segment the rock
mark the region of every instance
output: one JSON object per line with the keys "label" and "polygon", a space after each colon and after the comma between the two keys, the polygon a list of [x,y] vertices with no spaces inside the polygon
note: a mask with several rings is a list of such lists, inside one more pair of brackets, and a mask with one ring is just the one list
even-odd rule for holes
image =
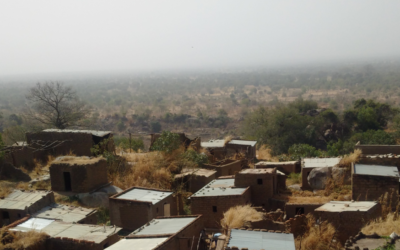
{"label": "rock", "polygon": [[293,189],[299,191],[301,191],[301,187],[300,184],[295,184],[288,186],[288,188]]}
{"label": "rock", "polygon": [[95,208],[96,207],[103,207],[108,208],[109,206],[109,197],[107,193],[101,192],[95,192],[93,193],[82,193],[77,195],[81,202],[86,206]]}
{"label": "rock", "polygon": [[333,167],[332,170],[332,177],[336,184],[347,185],[351,185],[351,172],[349,169],[337,167]]}
{"label": "rock", "polygon": [[321,168],[316,168],[311,171],[307,179],[309,184],[312,189],[317,190],[321,190],[325,189],[326,183],[329,178],[331,178],[331,168],[325,167]]}
{"label": "rock", "polygon": [[37,178],[33,179],[30,181],[29,182],[30,184],[34,184],[38,182],[44,181],[47,182],[45,181],[50,181],[50,175],[45,175],[41,176]]}
{"label": "rock", "polygon": [[32,179],[31,178],[28,174],[24,173],[21,169],[17,168],[16,168],[11,164],[6,162],[2,162],[1,164],[0,162],[0,180],[14,180],[25,181],[29,181]]}
{"label": "rock", "polygon": [[108,196],[110,196],[114,195],[123,191],[121,188],[111,185],[109,185],[109,186],[101,188],[101,189],[97,191],[99,192],[103,192],[108,194]]}

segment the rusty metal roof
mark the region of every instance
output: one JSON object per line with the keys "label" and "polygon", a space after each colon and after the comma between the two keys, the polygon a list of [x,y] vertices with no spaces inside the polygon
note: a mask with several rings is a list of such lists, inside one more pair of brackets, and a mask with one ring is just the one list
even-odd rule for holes
{"label": "rusty metal roof", "polygon": [[48,191],[28,191],[14,190],[12,193],[3,199],[0,200],[0,209],[7,209],[24,210],[43,198],[45,196],[50,192]]}
{"label": "rusty metal roof", "polygon": [[82,133],[91,134],[94,136],[102,137],[112,133],[111,131],[104,131],[86,130],[77,130],[59,129],[47,129],[42,131],[42,132],[57,133]]}
{"label": "rusty metal roof", "polygon": [[331,201],[327,203],[316,209],[315,210],[315,211],[322,212],[354,212],[358,211],[363,212],[369,211],[372,208],[377,205],[377,202],[373,201]]}

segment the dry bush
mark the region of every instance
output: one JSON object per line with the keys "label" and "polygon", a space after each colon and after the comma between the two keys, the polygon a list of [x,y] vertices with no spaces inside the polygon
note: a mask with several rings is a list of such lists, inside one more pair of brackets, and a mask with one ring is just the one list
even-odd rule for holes
{"label": "dry bush", "polygon": [[271,154],[271,149],[266,146],[267,145],[263,145],[258,149],[257,149],[256,153],[257,159],[262,160],[274,162],[278,162],[280,160],[276,157],[273,157]]}
{"label": "dry bush", "polygon": [[9,195],[13,190],[14,188],[12,184],[13,183],[5,182],[0,182],[0,197],[5,197]]}
{"label": "dry bush", "polygon": [[224,140],[224,145],[228,144],[233,138],[233,136],[229,135],[225,137]]}
{"label": "dry bush", "polygon": [[221,225],[224,230],[226,230],[234,228],[240,228],[249,224],[249,222],[258,221],[264,219],[264,214],[251,207],[250,205],[243,205],[245,206],[240,206],[232,207],[227,211],[224,213],[224,217],[221,221]]}
{"label": "dry bush", "polygon": [[311,214],[307,214],[307,223],[305,226],[305,232],[303,236],[296,239],[296,245],[298,250],[301,244],[301,249],[314,250],[328,250],[341,249],[342,247],[340,243],[334,242],[336,243],[331,243],[336,231],[333,225],[325,221],[319,224],[316,224],[316,220]]}
{"label": "dry bush", "polygon": [[35,249],[39,249],[39,247],[42,247],[48,235],[44,233],[40,232],[33,231],[23,232],[15,232],[4,229],[0,229],[0,249],[10,249],[21,250],[30,248]]}
{"label": "dry bush", "polygon": [[350,169],[352,163],[354,163],[358,162],[362,153],[363,152],[359,149],[355,149],[354,152],[348,155],[345,155],[341,160],[339,164],[339,166],[344,168],[348,168]]}
{"label": "dry bush", "polygon": [[65,156],[61,158],[58,158],[50,162],[51,163],[67,163],[71,165],[77,164],[81,165],[88,164],[93,164],[101,160],[105,158],[101,157],[94,158],[84,157],[66,156]]}
{"label": "dry bush", "polygon": [[398,218],[398,214],[394,213],[388,213],[385,219],[381,218],[379,220],[370,222],[368,225],[364,226],[361,230],[364,234],[368,234],[369,235],[375,233],[376,233],[381,236],[388,236],[393,232],[397,233],[395,234],[400,234],[400,224]]}

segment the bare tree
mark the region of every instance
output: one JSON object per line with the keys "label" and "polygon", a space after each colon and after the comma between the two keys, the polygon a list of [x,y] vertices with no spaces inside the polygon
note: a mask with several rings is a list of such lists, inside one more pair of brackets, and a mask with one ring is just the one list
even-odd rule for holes
{"label": "bare tree", "polygon": [[75,91],[71,87],[67,87],[61,82],[47,82],[45,83],[37,83],[36,86],[31,89],[29,94],[26,97],[29,103],[26,114],[26,118],[36,121],[46,126],[51,126],[59,129],[63,129],[74,126],[82,126],[79,122],[86,118],[89,113],[85,105],[78,97]]}

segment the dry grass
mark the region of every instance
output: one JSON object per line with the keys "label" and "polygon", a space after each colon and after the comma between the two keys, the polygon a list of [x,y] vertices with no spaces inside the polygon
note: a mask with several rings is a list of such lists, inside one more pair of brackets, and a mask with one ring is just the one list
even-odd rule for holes
{"label": "dry grass", "polygon": [[77,164],[82,165],[89,164],[93,164],[105,158],[101,157],[93,158],[84,157],[66,156],[65,157],[59,158],[51,162],[51,163],[60,164],[66,163],[72,165]]}
{"label": "dry grass", "polygon": [[226,230],[234,228],[240,228],[244,226],[247,226],[249,222],[256,221],[258,221],[264,219],[264,214],[261,212],[256,211],[256,210],[249,205],[243,205],[245,206],[240,206],[232,207],[227,211],[224,213],[224,217],[221,221],[221,225],[224,230]]}
{"label": "dry grass", "polygon": [[398,215],[395,214],[397,213],[389,213],[386,217],[385,219],[381,218],[379,220],[375,221],[372,222],[362,228],[361,231],[365,234],[371,234],[376,233],[381,236],[388,236],[393,232],[397,233],[395,234],[400,234],[400,222],[398,219]]}
{"label": "dry grass", "polygon": [[307,217],[307,222],[304,235],[296,239],[296,249],[300,249],[301,244],[301,249],[320,250],[328,250],[341,249],[342,247],[339,243],[331,244],[332,239],[334,236],[336,231],[333,225],[327,222],[323,222],[316,226],[316,220],[310,213]]}
{"label": "dry grass", "polygon": [[352,163],[354,163],[358,162],[362,153],[362,151],[358,149],[357,148],[354,152],[348,155],[345,155],[341,160],[339,164],[340,167],[342,167],[350,169]]}
{"label": "dry grass", "polygon": [[40,232],[33,231],[23,232],[15,232],[4,229],[0,229],[0,249],[9,249],[20,250],[32,248],[33,249],[39,249],[45,245],[42,245],[48,236],[47,234]]}
{"label": "dry grass", "polygon": [[224,140],[224,145],[225,145],[230,142],[233,138],[233,136],[229,135],[225,137]]}
{"label": "dry grass", "polygon": [[273,157],[271,154],[271,149],[264,145],[260,147],[256,152],[257,159],[261,160],[274,162],[278,162],[280,160],[276,157]]}
{"label": "dry grass", "polygon": [[317,204],[326,203],[332,200],[343,201],[347,201],[351,199],[351,185],[342,185],[332,188],[329,193],[325,190],[319,190],[314,192],[306,190],[302,191],[294,190],[293,189],[288,192],[279,194],[281,195],[275,197],[276,199],[288,201],[286,202],[291,203],[296,203],[300,204],[313,203]]}
{"label": "dry grass", "polygon": [[8,182],[0,182],[0,197],[5,197],[9,195],[13,190],[14,189],[14,185],[12,183]]}

